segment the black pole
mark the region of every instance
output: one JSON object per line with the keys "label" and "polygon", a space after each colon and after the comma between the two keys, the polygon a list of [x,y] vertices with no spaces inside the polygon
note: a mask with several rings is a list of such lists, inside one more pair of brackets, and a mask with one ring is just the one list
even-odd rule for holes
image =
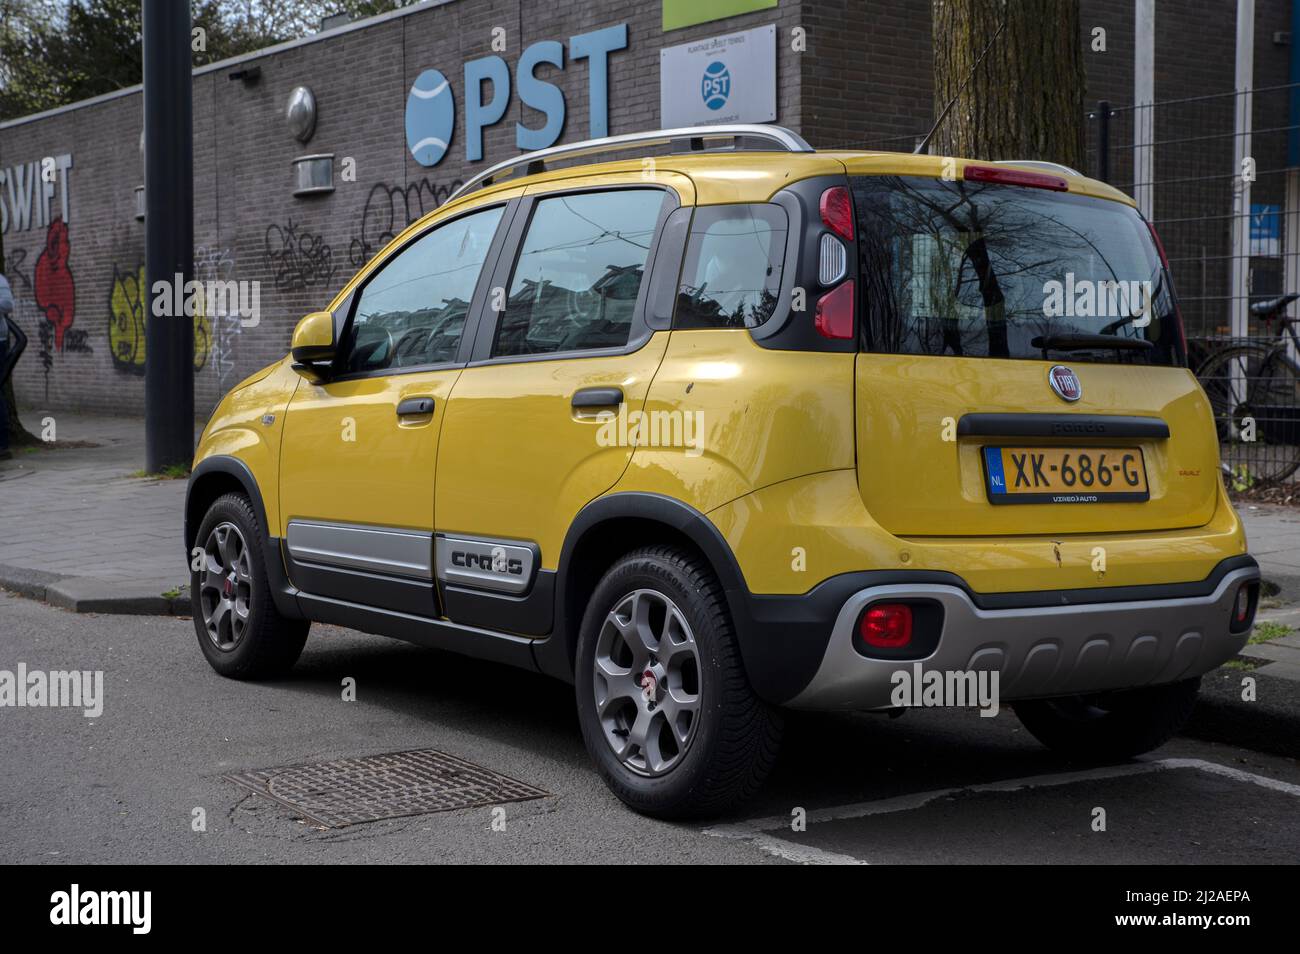
{"label": "black pole", "polygon": [[1108,101],[1102,100],[1097,103],[1097,113],[1099,125],[1098,130],[1098,179],[1104,182],[1109,182],[1110,174],[1110,127],[1111,105]]}
{"label": "black pole", "polygon": [[[144,0],[142,13],[145,152],[146,242],[146,284],[147,288],[145,386],[146,471],[157,472],[168,465],[190,465],[194,449],[193,340],[192,317],[176,310],[175,303],[186,298],[184,284],[193,277],[192,251],[193,243],[192,117],[189,3],[172,0]],[[154,306],[160,295],[168,295],[171,309],[157,317]]]}

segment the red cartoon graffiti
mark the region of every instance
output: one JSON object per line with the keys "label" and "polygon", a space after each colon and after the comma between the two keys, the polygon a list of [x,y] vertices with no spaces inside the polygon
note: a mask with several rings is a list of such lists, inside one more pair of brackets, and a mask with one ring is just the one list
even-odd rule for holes
{"label": "red cartoon graffiti", "polygon": [[54,330],[54,342],[56,351],[64,351],[64,335],[71,327],[75,318],[75,292],[73,276],[69,268],[70,245],[67,225],[59,218],[55,218],[49,225],[44,249],[36,260],[34,270],[34,290],[36,303]]}

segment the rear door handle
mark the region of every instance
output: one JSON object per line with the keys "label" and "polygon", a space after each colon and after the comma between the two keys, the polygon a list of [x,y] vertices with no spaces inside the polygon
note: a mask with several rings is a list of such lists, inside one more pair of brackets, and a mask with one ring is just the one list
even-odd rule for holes
{"label": "rear door handle", "polygon": [[580,389],[573,394],[571,404],[572,408],[610,407],[623,403],[624,397],[622,389],[618,387],[593,387]]}
{"label": "rear door handle", "polygon": [[405,399],[396,406],[396,413],[398,417],[429,414],[433,412],[435,403],[432,397],[426,396],[422,397],[414,397]]}

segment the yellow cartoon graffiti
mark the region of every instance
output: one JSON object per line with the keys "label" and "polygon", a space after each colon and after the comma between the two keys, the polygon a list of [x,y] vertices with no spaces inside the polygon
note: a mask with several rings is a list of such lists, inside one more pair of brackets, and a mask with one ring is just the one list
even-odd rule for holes
{"label": "yellow cartoon graffiti", "polygon": [[[115,264],[110,297],[109,340],[113,363],[120,370],[136,374],[144,374],[146,337],[145,320],[148,297],[146,293],[145,266],[141,264],[133,270],[121,270]],[[202,369],[206,363],[211,341],[211,326],[201,301],[193,319],[194,331],[193,365],[195,371]]]}

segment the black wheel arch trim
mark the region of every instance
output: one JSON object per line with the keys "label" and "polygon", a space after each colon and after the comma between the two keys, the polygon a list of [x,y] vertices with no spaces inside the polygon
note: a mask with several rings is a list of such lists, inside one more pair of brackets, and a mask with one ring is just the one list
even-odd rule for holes
{"label": "black wheel arch trim", "polygon": [[258,484],[251,471],[243,461],[228,455],[213,455],[202,460],[192,471],[188,480],[185,499],[183,528],[185,548],[185,563],[188,568],[199,526],[205,513],[194,513],[191,504],[195,488],[202,483],[205,476],[219,474],[234,478],[240,485],[253,506],[263,534],[261,542],[265,569],[277,610],[286,617],[298,619],[305,618],[297,600],[297,591],[288,578],[281,540],[273,534],[268,524],[264,501]]}

